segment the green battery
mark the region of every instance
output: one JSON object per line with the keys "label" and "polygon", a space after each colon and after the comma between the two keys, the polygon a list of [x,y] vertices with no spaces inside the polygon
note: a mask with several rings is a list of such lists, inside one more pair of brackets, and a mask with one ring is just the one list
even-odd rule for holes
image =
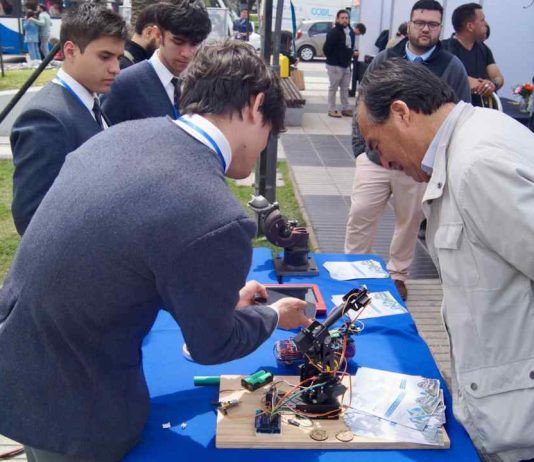
{"label": "green battery", "polygon": [[242,379],[241,382],[242,386],[250,391],[254,391],[259,388],[273,381],[273,374],[264,370],[261,370],[253,374],[248,377]]}
{"label": "green battery", "polygon": [[220,383],[220,376],[194,376],[194,385],[196,386],[215,385],[219,385]]}

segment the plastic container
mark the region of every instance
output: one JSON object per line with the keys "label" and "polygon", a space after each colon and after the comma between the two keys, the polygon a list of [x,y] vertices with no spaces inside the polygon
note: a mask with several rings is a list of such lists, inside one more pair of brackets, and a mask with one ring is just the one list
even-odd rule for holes
{"label": "plastic container", "polygon": [[279,60],[280,68],[280,77],[283,78],[288,78],[289,76],[289,58],[284,55],[280,54]]}

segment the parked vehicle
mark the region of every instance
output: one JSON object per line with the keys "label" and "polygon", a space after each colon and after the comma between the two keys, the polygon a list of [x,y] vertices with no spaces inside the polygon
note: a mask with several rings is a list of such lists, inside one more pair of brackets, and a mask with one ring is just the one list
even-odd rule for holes
{"label": "parked vehicle", "polygon": [[323,50],[323,46],[325,42],[327,33],[333,26],[333,21],[315,20],[312,21],[302,21],[297,29],[296,38],[296,44],[297,54],[300,60],[305,61],[310,61],[316,57],[324,57]]}

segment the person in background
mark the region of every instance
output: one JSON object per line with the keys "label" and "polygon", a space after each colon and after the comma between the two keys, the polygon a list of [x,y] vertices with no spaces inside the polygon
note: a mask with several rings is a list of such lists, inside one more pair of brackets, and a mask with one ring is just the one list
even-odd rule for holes
{"label": "person in background", "polygon": [[468,74],[472,97],[472,104],[476,106],[485,106],[484,98],[490,96],[504,85],[504,78],[497,64],[489,47],[484,42],[487,38],[487,25],[482,6],[476,3],[469,3],[460,6],[453,11],[452,21],[455,32],[454,38],[443,41],[444,48],[457,56],[464,65]]}
{"label": "person in background", "polygon": [[181,90],[180,76],[187,66],[199,46],[207,37],[211,30],[211,22],[206,8],[201,0],[176,0],[172,3],[161,3],[157,5],[156,17],[160,40],[160,46],[150,59],[138,63],[125,69],[118,77],[114,83],[109,94],[102,98],[103,108],[113,125],[124,121],[169,115],[174,119],[179,118],[179,102]]}
{"label": "person in background", "polygon": [[[381,163],[376,149],[366,144],[360,133],[355,118],[353,128],[353,152],[356,157],[356,166],[345,240],[345,252],[359,254],[371,253],[377,230],[379,220],[391,196],[395,215],[395,228],[390,247],[390,258],[387,267],[401,297],[406,300],[408,293],[406,282],[410,265],[413,260],[419,227],[423,217],[421,206],[421,199],[425,190],[425,185],[414,181],[398,170],[386,168]],[[442,25],[443,9],[440,3],[434,0],[419,0],[412,7],[408,32],[408,38],[402,41],[395,47],[383,51],[371,62],[367,73],[388,59],[403,58],[412,64],[426,67],[450,86],[459,99],[469,102],[471,96],[466,72],[461,62],[453,55],[442,49],[439,40]],[[414,80],[413,84],[416,88],[420,84]]]}
{"label": "person in background", "polygon": [[62,4],[61,0],[55,0],[51,6],[49,8],[49,13],[52,19],[53,18],[61,18],[63,10]]}
{"label": "person in background", "polygon": [[358,52],[359,37],[366,34],[366,26],[362,23],[356,23],[353,29],[355,34],[355,49],[353,54],[352,63],[352,73],[351,86],[349,90],[348,95],[352,97],[355,96],[359,70],[359,50]]}
{"label": "person in background", "polygon": [[365,35],[365,34],[367,30],[366,26],[362,23],[357,23],[356,25],[355,23],[354,30],[355,36],[357,37]]}
{"label": "person in background", "polygon": [[108,126],[101,110],[97,96],[110,90],[112,82],[119,72],[119,59],[123,52],[128,30],[124,20],[103,5],[88,2],[69,10],[62,19],[60,37],[64,58],[63,64],[55,79],[34,95],[14,123],[10,138],[14,164],[12,213],[17,231],[22,236],[35,212],[59,173],[67,155],[88,139]]}
{"label": "person in background", "polygon": [[[283,129],[285,105],[279,78],[247,43],[231,40],[202,46],[185,73],[181,119],[174,121],[164,117],[126,122],[100,133],[68,156],[64,166],[27,230],[0,293],[0,433],[25,445],[30,462],[108,462],[121,460],[139,442],[150,408],[149,392],[143,371],[142,344],[163,305],[179,325],[193,360],[201,364],[220,364],[251,354],[278,328],[293,329],[312,323],[304,314],[306,301],[286,297],[270,305],[255,305],[255,296],[267,297],[266,288],[255,281],[245,282],[251,263],[256,227],[230,190],[225,178],[245,179],[253,169],[272,132],[275,136]],[[176,441],[176,453],[186,453],[187,440]],[[181,354],[179,345],[170,354]]]}
{"label": "person in background", "polygon": [[120,61],[120,66],[121,70],[139,62],[150,59],[154,52],[160,45],[161,34],[157,24],[157,19],[158,3],[149,5],[142,10],[137,19],[132,38],[126,42],[124,55]]}
{"label": "person in background", "polygon": [[246,8],[240,11],[240,17],[234,21],[233,26],[233,30],[236,34],[237,38],[242,39],[246,39],[247,35],[253,32],[253,25],[251,21],[250,23],[249,12]]}
{"label": "person in background", "polygon": [[[349,13],[345,9],[337,11],[335,25],[327,34],[325,42],[323,46],[323,51],[326,58],[326,65],[329,81],[328,104],[328,116],[333,117],[340,118],[344,116],[352,117],[353,112],[349,105],[348,95],[351,78],[351,73],[350,64],[353,57],[355,44],[355,32],[349,24]],[[341,113],[336,109],[336,94],[339,87],[340,98],[342,106]]]}
{"label": "person in background", "polygon": [[38,19],[33,19],[32,21],[39,26],[39,36],[40,44],[39,46],[41,55],[43,59],[48,55],[49,51],[49,41],[50,39],[52,22],[46,6],[39,3],[38,8]]}
{"label": "person in background", "polygon": [[386,46],[387,49],[395,47],[397,44],[403,40],[408,37],[408,22],[404,22],[399,25],[398,30],[394,37],[391,38],[388,42]]}
{"label": "person in background", "polygon": [[386,29],[381,32],[375,42],[375,46],[377,47],[379,52],[383,51],[386,47],[389,39],[389,29]]}
{"label": "person in background", "polygon": [[358,111],[359,126],[366,143],[378,152],[383,166],[400,169],[414,180],[427,184],[422,204],[428,223],[426,240],[429,252],[439,272],[443,290],[441,313],[450,341],[453,412],[458,421],[463,425],[485,462],[513,462],[534,460],[534,286],[534,213],[534,133],[502,112],[475,107],[464,102],[456,102],[456,96],[447,84],[423,66],[414,66],[399,59],[387,61],[367,74],[360,88]]}
{"label": "person in background", "polygon": [[298,59],[293,52],[293,44],[292,39],[293,37],[292,32],[286,30],[282,30],[280,36],[280,53],[288,58],[290,65],[297,65]]}
{"label": "person in background", "polygon": [[35,18],[35,11],[28,9],[24,21],[23,19],[24,38],[24,42],[27,46],[29,55],[29,63],[33,65],[40,63],[41,57],[39,51],[39,29],[38,25],[34,22]]}

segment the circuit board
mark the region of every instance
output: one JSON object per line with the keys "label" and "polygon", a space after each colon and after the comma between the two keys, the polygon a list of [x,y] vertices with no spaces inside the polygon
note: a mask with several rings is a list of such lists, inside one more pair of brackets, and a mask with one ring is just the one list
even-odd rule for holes
{"label": "circuit board", "polygon": [[[308,425],[295,426],[290,423],[294,416],[284,416],[280,419],[281,423],[280,433],[275,433],[258,435],[256,431],[256,420],[257,410],[262,409],[264,405],[263,401],[268,387],[263,387],[251,392],[245,389],[241,385],[242,376],[222,375],[220,383],[220,401],[239,399],[241,404],[229,410],[226,415],[218,411],[216,437],[216,448],[271,448],[288,449],[292,448],[307,449],[405,449],[446,449],[450,447],[450,440],[444,428],[441,429],[443,445],[439,446],[434,446],[411,443],[405,443],[360,437],[355,435],[351,441],[345,442],[335,438],[342,432],[346,433],[348,429],[344,423],[343,419],[333,420],[314,420]],[[295,385],[299,383],[299,376],[275,376],[273,383],[284,381]],[[323,440],[313,439],[312,432],[322,432],[327,438]],[[345,385],[350,386],[347,376],[344,380]]]}

